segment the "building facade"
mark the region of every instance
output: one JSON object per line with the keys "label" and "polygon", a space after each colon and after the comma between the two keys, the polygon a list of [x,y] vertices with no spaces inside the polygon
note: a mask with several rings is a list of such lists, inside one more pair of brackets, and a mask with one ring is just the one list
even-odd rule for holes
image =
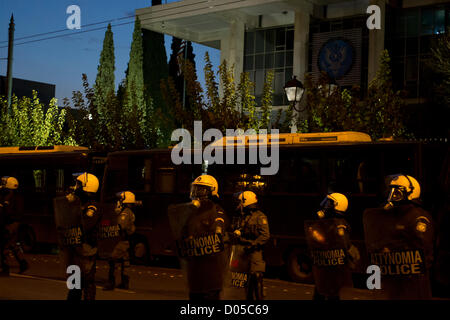
{"label": "building facade", "polygon": [[[392,59],[393,78],[395,89],[406,89],[408,105],[422,105],[430,93],[426,62],[430,55],[430,44],[435,36],[450,27],[450,1],[446,0],[239,0],[186,0],[135,10],[145,28],[220,49],[222,60],[226,59],[228,64],[235,66],[235,80],[244,71],[249,72],[251,80],[255,83],[255,96],[260,102],[266,71],[274,70],[274,107],[288,105],[283,88],[285,82],[295,76],[302,81],[306,72],[310,72],[315,78],[324,70],[342,87],[360,86],[364,91],[378,70],[380,53],[384,48],[388,49]],[[370,5],[377,5],[381,11],[381,29],[369,30],[366,23],[369,17],[367,10]]]}

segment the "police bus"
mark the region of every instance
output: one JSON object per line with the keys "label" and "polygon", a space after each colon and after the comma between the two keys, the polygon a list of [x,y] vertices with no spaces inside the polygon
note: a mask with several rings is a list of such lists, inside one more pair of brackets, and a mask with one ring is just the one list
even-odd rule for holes
{"label": "police bus", "polygon": [[[350,224],[352,238],[364,258],[362,214],[365,208],[379,206],[385,198],[385,177],[390,174],[403,173],[416,177],[421,184],[426,207],[431,208],[435,202],[434,196],[438,194],[441,186],[438,182],[448,147],[448,143],[402,142],[390,141],[372,142],[367,134],[353,132],[308,134],[280,134],[276,141],[270,135],[263,137],[226,137],[218,141],[224,150],[231,148],[244,149],[248,159],[252,148],[262,142],[279,144],[279,169],[276,175],[261,175],[259,164],[208,164],[207,173],[215,177],[219,184],[219,194],[224,208],[231,217],[234,213],[233,194],[245,190],[251,190],[257,193],[262,211],[267,215],[272,238],[265,249],[265,260],[269,266],[284,266],[291,279],[300,282],[312,281],[310,260],[307,251],[303,228],[304,220],[312,218],[318,208],[321,201],[328,192],[341,192],[350,200],[346,218]],[[124,190],[135,192],[137,199],[143,200],[143,206],[136,209],[136,240],[146,251],[145,256],[175,255],[174,242],[171,235],[167,214],[169,204],[189,202],[190,185],[194,178],[206,171],[203,164],[173,164],[171,157],[172,148],[151,150],[115,152],[108,154],[101,196],[103,203],[113,203],[115,193]],[[192,161],[199,151],[192,150]],[[356,274],[366,272],[360,267]]]}
{"label": "police bus", "polygon": [[85,147],[57,145],[53,146],[21,147],[0,147],[0,176],[15,176],[19,182],[15,204],[16,214],[20,218],[19,238],[25,251],[32,251],[38,244],[45,249],[54,247],[57,241],[52,200],[56,196],[64,195],[67,191],[68,187],[74,184],[72,173],[87,171],[94,173],[101,179],[104,170],[105,156],[90,151]]}

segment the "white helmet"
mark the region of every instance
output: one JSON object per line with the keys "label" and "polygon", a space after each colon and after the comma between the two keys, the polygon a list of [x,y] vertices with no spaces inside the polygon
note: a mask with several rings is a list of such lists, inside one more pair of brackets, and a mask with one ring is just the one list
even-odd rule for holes
{"label": "white helmet", "polygon": [[85,172],[80,174],[76,174],[77,176],[77,181],[81,186],[84,192],[95,193],[98,191],[99,185],[99,181],[97,177],[95,175]]}
{"label": "white helmet", "polygon": [[238,198],[240,202],[240,206],[241,206],[244,208],[253,204],[255,204],[258,202],[257,197],[255,193],[251,191],[245,191],[240,193],[239,192]]}
{"label": "white helmet", "polygon": [[392,205],[392,201],[403,201],[410,200],[408,201],[419,199],[421,191],[420,185],[416,179],[411,176],[402,174],[396,174],[388,177],[392,178],[389,183],[389,189],[390,187],[387,203]]}
{"label": "white helmet", "polygon": [[194,180],[191,186],[191,190],[190,197],[192,199],[196,199],[205,198],[211,196],[218,196],[218,182],[213,176],[209,175],[201,175]]}
{"label": "white helmet", "polygon": [[317,212],[317,214],[320,218],[324,218],[325,216],[325,210],[328,209],[333,209],[337,213],[342,214],[346,212],[348,208],[348,200],[346,196],[340,193],[331,193],[326,196],[323,200],[320,205],[322,209],[321,210]]}
{"label": "white helmet", "polygon": [[129,191],[124,191],[117,193],[119,200],[120,201],[124,204],[136,204],[135,194]]}
{"label": "white helmet", "polygon": [[1,184],[0,188],[4,188],[12,190],[14,190],[18,189],[19,184],[18,180],[14,177],[9,176],[5,176],[1,178]]}

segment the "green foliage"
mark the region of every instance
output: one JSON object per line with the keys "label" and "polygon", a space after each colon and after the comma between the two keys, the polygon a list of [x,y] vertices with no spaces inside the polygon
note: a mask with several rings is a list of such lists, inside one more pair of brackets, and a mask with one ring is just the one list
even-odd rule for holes
{"label": "green foliage", "polygon": [[431,48],[432,56],[429,65],[432,69],[437,75],[439,79],[439,83],[436,87],[435,93],[440,98],[438,99],[444,102],[447,108],[450,108],[450,28],[448,28],[446,33],[438,36],[440,37],[437,40],[435,45]]}
{"label": "green foliage", "polygon": [[33,91],[33,98],[23,97],[19,99],[14,95],[12,100],[10,113],[7,109],[7,100],[3,97],[0,98],[0,110],[1,114],[0,121],[0,129],[3,133],[0,137],[0,146],[45,146],[66,144],[67,145],[74,145],[75,141],[73,136],[63,130],[66,120],[66,110],[58,108],[56,99],[54,98],[50,101],[49,105],[45,106],[39,101],[37,92]]}
{"label": "green foliage", "polygon": [[94,87],[94,93],[96,112],[98,114],[99,128],[103,134],[98,135],[98,139],[102,145],[111,144],[109,132],[115,128],[111,117],[111,111],[108,107],[111,103],[110,99],[114,99],[115,89],[115,78],[114,74],[115,66],[114,45],[113,40],[113,34],[111,30],[111,25],[109,24],[104,36],[103,47],[100,58],[96,80]]}
{"label": "green foliage", "polygon": [[273,86],[274,72],[275,71],[271,70],[266,73],[266,78],[264,83],[262,96],[261,107],[261,119],[260,123],[256,129],[259,130],[260,128],[270,130],[270,126],[271,120],[270,121],[271,113],[272,109],[271,108],[273,97]]}
{"label": "green foliage", "polygon": [[202,120],[203,129],[214,128],[220,129],[224,135],[227,129],[252,129],[259,130],[263,126],[270,129],[270,122],[273,73],[269,75],[264,91],[265,103],[262,107],[264,122],[258,119],[254,93],[254,83],[251,82],[247,73],[241,73],[240,81],[237,85],[234,76],[234,66],[229,67],[224,60],[219,67],[218,75],[221,81],[222,99],[219,93],[219,88],[208,53],[205,53],[205,67],[204,67],[206,86],[206,92],[203,96],[203,91],[198,81],[193,64],[189,61],[182,61],[182,72],[185,78],[187,88],[186,92],[192,110],[183,109],[181,101],[181,93],[177,89],[175,80],[171,77],[162,83],[161,87],[169,114],[173,115],[174,120],[166,119],[166,123],[174,129],[178,126],[193,131],[193,120]]}
{"label": "green foliage", "polygon": [[383,50],[380,59],[380,67],[374,80],[369,85],[367,97],[365,102],[367,109],[366,119],[368,119],[367,128],[366,132],[376,139],[392,137],[400,137],[405,135],[406,129],[404,123],[404,113],[403,115],[404,106],[401,91],[394,92],[392,84],[392,80],[390,64],[390,58],[387,50]]}
{"label": "green foliage", "polygon": [[[238,86],[238,92],[241,109],[241,114],[247,114],[247,121],[245,121],[245,125],[239,124],[246,130],[250,128],[254,129],[258,127],[258,120],[256,112],[256,106],[255,97],[253,93],[254,89],[254,83],[250,81],[249,75],[246,71],[240,74],[240,82]],[[241,122],[244,122],[244,119],[241,119]]]}

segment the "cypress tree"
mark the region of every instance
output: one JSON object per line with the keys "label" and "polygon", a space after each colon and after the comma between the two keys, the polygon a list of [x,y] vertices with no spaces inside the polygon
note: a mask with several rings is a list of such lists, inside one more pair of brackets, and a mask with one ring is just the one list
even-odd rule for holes
{"label": "cypress tree", "polygon": [[143,63],[143,47],[141,27],[139,18],[136,16],[133,36],[133,40],[131,46],[128,68],[128,72],[126,80],[125,101],[125,108],[124,113],[127,119],[128,127],[128,136],[131,140],[128,142],[138,147],[144,146],[149,137],[148,132],[150,129],[147,125],[147,121],[151,116],[151,112],[152,104],[151,99],[147,101],[144,97],[144,86]]}
{"label": "cypress tree", "polygon": [[[143,65],[144,75],[145,97],[147,102],[150,97],[153,101],[154,107],[164,109],[163,101],[160,88],[161,79],[166,79],[168,76],[168,72],[167,57],[164,42],[164,35],[160,33],[145,29],[142,29],[143,43]],[[153,0],[151,5],[161,5],[161,0]]]}
{"label": "cypress tree", "polygon": [[115,89],[115,77],[114,73],[115,69],[115,61],[114,48],[113,35],[110,24],[108,24],[103,43],[103,47],[100,55],[100,59],[98,67],[98,71],[94,87],[94,97],[95,105],[99,118],[101,131],[107,131],[103,133],[99,132],[99,136],[101,143],[105,143],[106,137],[108,136],[108,132],[111,128],[111,123],[109,115],[111,111],[108,107],[114,95]]}

